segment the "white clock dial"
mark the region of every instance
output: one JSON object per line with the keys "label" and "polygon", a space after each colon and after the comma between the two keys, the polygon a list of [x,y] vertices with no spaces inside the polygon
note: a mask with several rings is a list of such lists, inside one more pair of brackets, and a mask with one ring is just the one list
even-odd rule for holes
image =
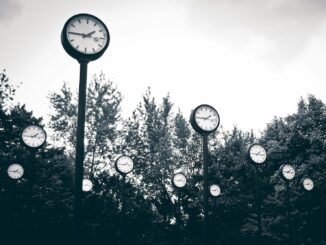
{"label": "white clock dial", "polygon": [[215,197],[219,196],[221,192],[221,190],[219,186],[215,184],[214,184],[210,186],[209,190],[211,195]]}
{"label": "white clock dial", "polygon": [[256,144],[255,144],[251,146],[249,150],[249,154],[252,161],[259,164],[263,163],[266,159],[266,155],[267,156],[265,148],[263,146]]}
{"label": "white clock dial", "polygon": [[82,189],[84,192],[88,192],[92,190],[93,186],[93,184],[91,180],[89,179],[83,179],[82,185]]}
{"label": "white clock dial", "polygon": [[173,183],[176,187],[181,188],[185,186],[187,181],[185,175],[180,173],[176,174],[175,174],[173,178]]}
{"label": "white clock dial", "polygon": [[303,187],[307,190],[309,191],[313,189],[314,188],[314,184],[312,180],[309,178],[305,178],[303,181]]}
{"label": "white clock dial", "polygon": [[117,159],[116,163],[116,167],[119,172],[123,174],[127,174],[131,172],[133,169],[133,160],[128,156],[121,156]]}
{"label": "white clock dial", "polygon": [[218,127],[219,123],[219,116],[215,109],[213,107],[206,105],[202,105],[196,110],[195,115],[195,120],[198,127],[205,131],[210,131],[214,130]]}
{"label": "white clock dial", "polygon": [[282,173],[285,178],[289,180],[293,179],[295,175],[295,171],[293,167],[291,165],[287,164],[285,164],[282,169]]}
{"label": "white clock dial", "polygon": [[37,148],[39,147],[45,142],[46,138],[46,134],[44,130],[39,126],[35,125],[30,125],[25,128],[22,133],[22,139],[24,143],[28,146],[32,148]]}
{"label": "white clock dial", "polygon": [[85,54],[94,54],[100,52],[105,46],[108,41],[108,34],[106,29],[102,23],[97,19],[93,18],[92,16],[86,15],[80,15],[72,19],[68,25],[66,34],[68,41],[73,48],[79,52]]}
{"label": "white clock dial", "polygon": [[11,164],[8,168],[7,172],[9,177],[13,179],[19,179],[23,176],[24,172],[24,171],[23,167],[19,164],[14,163],[16,164]]}

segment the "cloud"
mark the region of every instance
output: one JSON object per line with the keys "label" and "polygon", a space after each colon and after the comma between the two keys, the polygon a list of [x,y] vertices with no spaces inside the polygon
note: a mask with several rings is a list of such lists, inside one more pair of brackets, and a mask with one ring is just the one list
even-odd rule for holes
{"label": "cloud", "polygon": [[0,0],[0,23],[11,21],[15,16],[21,12],[21,3],[16,0]]}
{"label": "cloud", "polygon": [[263,0],[193,0],[191,5],[189,18],[193,25],[210,34],[219,38],[238,45],[244,44],[253,40],[265,40],[265,43],[272,44],[273,48],[270,49],[274,56],[279,56],[279,58],[292,58],[298,54],[308,44],[313,36],[320,35],[320,31],[325,23],[326,17],[326,1],[322,0]]}

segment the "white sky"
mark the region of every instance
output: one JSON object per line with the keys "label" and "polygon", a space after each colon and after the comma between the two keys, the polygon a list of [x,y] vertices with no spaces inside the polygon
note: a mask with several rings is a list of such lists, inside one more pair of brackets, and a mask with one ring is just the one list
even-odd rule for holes
{"label": "white sky", "polygon": [[116,84],[123,95],[122,112],[123,117],[129,117],[149,85],[152,89],[152,94],[158,101],[169,92],[176,111],[179,107],[188,119],[191,109],[204,102],[215,107],[220,114],[222,127],[229,129],[236,125],[242,129],[260,131],[276,116],[285,116],[295,112],[297,103],[301,96],[305,97],[310,93],[326,101],[326,15],[326,1],[322,0],[145,0],[78,0],[71,1],[17,0],[0,0],[0,69],[6,68],[11,80],[23,83],[17,93],[17,100],[24,104],[38,116],[46,117],[50,112],[47,93],[59,90],[65,80],[73,87],[77,87],[79,80],[79,64],[64,52],[60,40],[60,34],[66,20],[73,15],[84,12],[95,15],[105,22],[110,32],[111,40],[108,50],[100,59],[89,64],[89,77],[93,74],[102,71]]}

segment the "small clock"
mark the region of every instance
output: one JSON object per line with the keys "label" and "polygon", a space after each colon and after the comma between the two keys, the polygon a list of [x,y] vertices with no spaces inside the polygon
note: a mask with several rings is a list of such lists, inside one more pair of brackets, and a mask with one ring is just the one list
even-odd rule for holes
{"label": "small clock", "polygon": [[174,175],[172,181],[173,186],[177,188],[183,188],[186,184],[187,181],[185,175],[181,173],[178,173]]}
{"label": "small clock", "polygon": [[260,165],[261,164],[265,162],[267,155],[266,151],[264,147],[258,144],[253,144],[249,147],[248,152],[248,156],[251,163]]}
{"label": "small clock", "polygon": [[302,181],[303,186],[305,190],[310,191],[314,188],[314,184],[312,180],[309,178],[304,178]]}
{"label": "small clock", "polygon": [[133,161],[129,156],[123,155],[119,157],[118,157],[115,163],[115,167],[117,171],[118,172],[123,175],[125,175],[131,172],[132,171],[134,166]]}
{"label": "small clock", "polygon": [[282,165],[281,164],[280,171],[281,177],[285,180],[292,180],[295,176],[295,170],[292,165],[286,164]]}
{"label": "small clock", "polygon": [[23,131],[21,135],[21,138],[23,142],[27,147],[32,148],[39,148],[45,143],[46,139],[46,133],[43,128],[37,125],[28,125]]}
{"label": "small clock", "polygon": [[93,186],[93,184],[91,180],[87,178],[86,178],[84,179],[83,180],[82,185],[82,189],[84,192],[88,192],[92,190]]}
{"label": "small clock", "polygon": [[209,187],[210,194],[214,197],[216,197],[220,195],[221,191],[220,187],[216,184],[214,184]]}
{"label": "small clock", "polygon": [[20,164],[14,163],[9,166],[7,171],[8,175],[11,179],[16,179],[14,180],[20,179],[23,175],[24,174],[24,170],[22,166]]}
{"label": "small clock", "polygon": [[218,113],[213,107],[209,105],[204,104],[195,108],[192,112],[190,118],[190,122],[192,126],[195,131],[201,134],[209,134],[215,131],[218,127],[220,123],[220,118]]}
{"label": "small clock", "polygon": [[62,31],[61,36],[61,41],[64,48],[69,55],[78,60],[88,61],[92,61],[97,59],[103,55],[109,44],[110,39],[109,32],[105,24],[101,20],[94,16],[89,14],[82,13],[73,16],[67,20]]}

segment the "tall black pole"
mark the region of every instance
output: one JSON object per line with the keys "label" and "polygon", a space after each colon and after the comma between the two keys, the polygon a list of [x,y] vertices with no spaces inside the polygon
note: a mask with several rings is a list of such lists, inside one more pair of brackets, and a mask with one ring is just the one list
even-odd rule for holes
{"label": "tall black pole", "polygon": [[261,244],[262,236],[262,226],[261,209],[261,201],[259,187],[259,171],[258,166],[255,166],[255,183],[256,201],[256,207],[257,219],[258,229],[257,238],[258,244]]}
{"label": "tall black pole", "polygon": [[88,61],[80,61],[80,78],[79,87],[78,110],[77,135],[76,149],[75,170],[74,203],[74,223],[75,235],[74,237],[75,241],[75,245],[79,245],[83,244],[82,231],[82,189],[83,173],[84,151],[84,142],[85,122],[86,100],[87,75],[87,67]]}
{"label": "tall black pole", "polygon": [[208,198],[208,160],[209,162],[208,155],[208,135],[203,135],[203,170],[204,198],[204,212],[203,231],[203,245],[207,245],[208,243]]}
{"label": "tall black pole", "polygon": [[293,230],[292,223],[291,210],[290,193],[290,181],[286,181],[286,194],[287,210],[288,228],[289,235],[288,233],[289,239],[289,244],[292,245],[294,244]]}
{"label": "tall black pole", "polygon": [[121,241],[123,245],[127,245],[127,241],[126,226],[125,221],[126,223],[125,214],[125,190],[126,180],[126,176],[125,174],[121,176],[123,177],[122,189],[121,194],[122,192],[122,205],[121,209],[122,213],[122,223],[121,227],[120,234]]}

